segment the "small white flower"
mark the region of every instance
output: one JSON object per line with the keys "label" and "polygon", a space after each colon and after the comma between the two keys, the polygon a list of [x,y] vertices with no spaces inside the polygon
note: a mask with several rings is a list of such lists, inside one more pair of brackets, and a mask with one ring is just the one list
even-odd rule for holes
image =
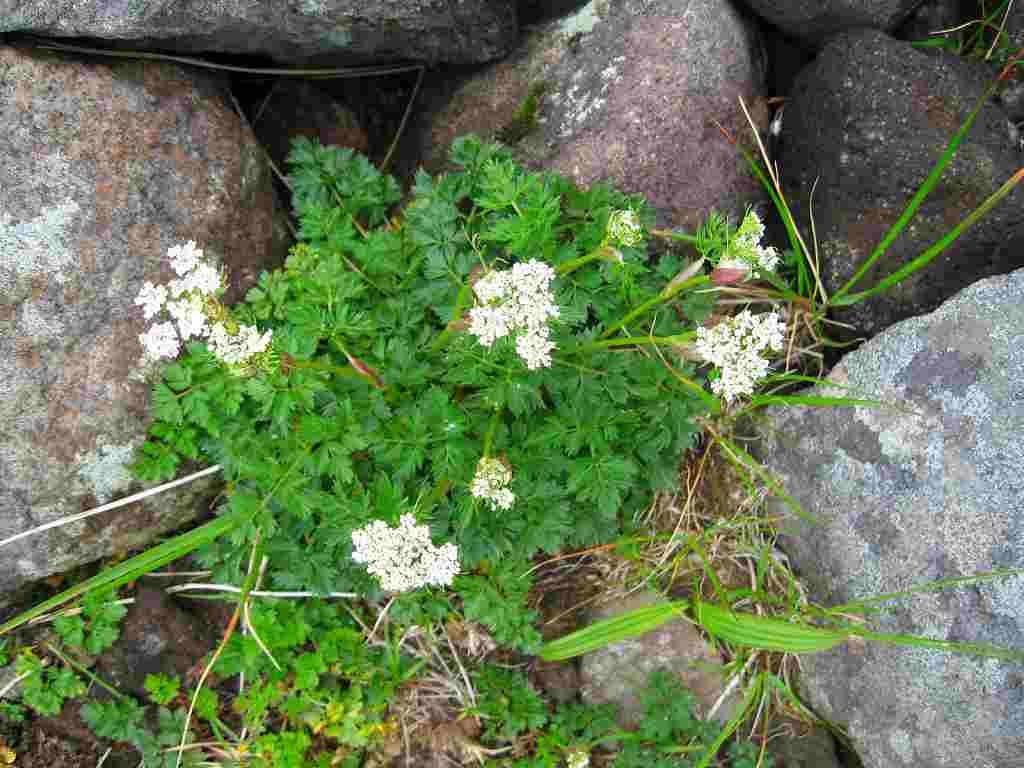
{"label": "small white flower", "polygon": [[229,332],[223,323],[217,322],[210,330],[209,345],[215,356],[223,362],[232,365],[244,365],[252,356],[267,350],[272,340],[272,331],[267,331],[261,335],[258,329],[253,326],[240,326],[237,332],[233,334]]}
{"label": "small white flower", "polygon": [[501,509],[506,510],[511,508],[515,501],[515,494],[507,487],[512,481],[512,472],[503,462],[497,459],[484,457],[479,462],[471,488],[471,492],[473,496],[487,501],[493,510]]}
{"label": "small white flower", "polygon": [[203,258],[203,251],[197,248],[195,241],[190,241],[183,245],[177,245],[170,248],[167,253],[168,258],[172,267],[177,275],[181,276],[185,275],[197,267]]}
{"label": "small white flower", "polygon": [[470,323],[469,332],[478,338],[479,343],[483,346],[488,347],[492,346],[495,341],[508,335],[511,330],[508,313],[501,308],[495,308],[494,307],[476,307],[470,310]]}
{"label": "small white flower", "polygon": [[146,281],[135,300],[135,305],[142,306],[145,319],[149,320],[160,312],[167,298],[167,289],[161,285],[158,286],[149,281]]}
{"label": "small white flower", "polygon": [[401,516],[398,528],[392,528],[382,521],[374,521],[363,528],[352,531],[353,561],[366,564],[368,573],[378,579],[382,588],[387,591],[400,592],[431,585],[450,586],[460,569],[457,546],[449,542],[439,547],[433,545],[428,527],[417,525],[414,515],[406,514]]}
{"label": "small white flower", "polygon": [[640,244],[644,238],[643,228],[633,210],[614,210],[609,218],[607,229],[609,241],[625,247],[631,247]]}
{"label": "small white flower", "polygon": [[168,322],[154,324],[147,332],[139,335],[139,339],[143,346],[146,358],[151,361],[167,358],[175,358],[180,350],[180,341],[172,323]]}
{"label": "small white flower", "polygon": [[549,339],[545,328],[542,332],[529,332],[516,337],[516,347],[517,353],[524,361],[530,371],[551,366],[552,360],[550,352],[556,347]]}
{"label": "small white flower", "polygon": [[567,757],[567,768],[587,768],[590,764],[590,758],[589,753],[581,750],[576,750],[569,753]]}
{"label": "small white flower", "polygon": [[489,347],[498,339],[515,334],[517,351],[530,369],[551,366],[550,352],[555,346],[549,339],[548,321],[561,315],[550,288],[556,274],[550,266],[536,260],[518,263],[508,270],[491,272],[476,282],[473,288],[481,304],[469,311],[470,323],[469,332],[476,337],[482,346]]}
{"label": "small white flower", "polygon": [[181,299],[167,303],[167,311],[178,324],[178,329],[181,336],[186,341],[194,337],[204,337],[209,333],[209,329],[201,298],[194,297]]}
{"label": "small white flower", "polygon": [[219,271],[207,263],[200,263],[188,274],[184,278],[182,282],[186,291],[193,291],[201,295],[212,295],[221,288],[221,276]]}
{"label": "small white flower", "polygon": [[724,320],[712,328],[698,327],[695,347],[697,353],[720,370],[720,378],[712,382],[712,390],[730,403],[738,397],[752,394],[757,382],[767,374],[771,362],[761,354],[767,350],[780,351],[784,345],[785,322],[775,312],[754,316],[747,309],[738,314]]}

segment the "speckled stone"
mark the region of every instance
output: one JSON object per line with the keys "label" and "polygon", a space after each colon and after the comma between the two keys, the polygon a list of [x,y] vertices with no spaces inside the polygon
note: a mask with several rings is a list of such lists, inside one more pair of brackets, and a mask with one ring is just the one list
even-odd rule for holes
{"label": "speckled stone", "polygon": [[[823,281],[830,296],[844,286],[874,251],[943,154],[993,78],[993,70],[983,63],[948,55],[932,55],[914,50],[909,44],[873,30],[859,30],[834,38],[797,77],[784,113],[781,160],[784,190],[804,236],[809,239],[813,214]],[[928,268],[904,279],[893,289],[835,312],[834,319],[854,325],[861,334],[873,334],[897,321],[935,309],[944,300],[978,279],[1024,267],[1024,189],[1017,188],[930,264]],[[941,178],[904,231],[869,272],[854,287],[853,292],[870,289],[925,252],[978,207],[1019,169],[1024,157],[1010,137],[1005,112],[991,101],[985,106]]]}
{"label": "speckled stone", "polygon": [[[769,512],[786,518],[781,544],[821,605],[834,605],[932,582],[997,569],[1024,569],[1024,276],[1022,271],[983,280],[962,291],[931,314],[898,323],[847,356],[830,374],[828,382],[852,389],[823,388],[817,393],[879,399],[879,407],[772,409],[763,430],[762,460],[804,510],[818,519],[816,526],[796,518],[783,503],[773,500]],[[845,725],[866,768],[1004,768],[1019,764],[1024,752],[1024,664],[869,642],[843,645],[831,651],[803,657],[803,686],[818,714]],[[963,642],[977,642],[1024,650],[1024,575],[897,600],[871,625],[879,630]]]}
{"label": "speckled stone", "polygon": [[282,63],[318,61],[331,66],[357,62],[422,61],[429,63],[474,63],[492,60],[506,53],[518,34],[515,3],[507,0],[244,0],[16,0],[0,0],[0,32],[28,32],[47,37],[86,37],[133,48],[194,53],[216,52],[270,57]]}
{"label": "speckled stone", "polygon": [[859,28],[872,28],[891,32],[912,13],[923,0],[744,0],[746,4],[765,19],[791,37],[810,45],[819,45],[835,34]]}
{"label": "speckled stone", "polygon": [[[764,64],[757,30],[726,0],[592,0],[574,13],[533,30],[509,57],[464,81],[451,93],[441,90],[424,98],[423,164],[430,171],[443,170],[450,145],[458,136],[469,133],[511,144],[516,157],[530,168],[552,170],[570,177],[584,187],[603,180],[626,192],[643,194],[659,212],[660,224],[696,229],[713,206],[736,215],[765,197],[744,159],[717,126],[746,141],[752,136],[738,103],[742,96],[762,130],[768,123],[763,96]],[[545,87],[536,128],[523,136],[507,136],[518,109],[537,85]]]}
{"label": "speckled stone", "polygon": [[[150,386],[141,367],[138,335],[147,325],[133,301],[144,281],[164,282],[173,275],[164,260],[169,246],[192,239],[227,268],[232,279],[228,299],[238,299],[272,257],[274,202],[270,174],[253,135],[222,100],[219,82],[172,65],[128,63],[109,67],[0,47],[0,154],[3,178],[0,184],[0,539],[121,496],[134,485],[125,467],[144,438]],[[181,525],[196,513],[189,497],[202,491],[195,488],[37,535],[0,550],[0,598],[28,582],[115,552],[142,545],[158,534]]]}

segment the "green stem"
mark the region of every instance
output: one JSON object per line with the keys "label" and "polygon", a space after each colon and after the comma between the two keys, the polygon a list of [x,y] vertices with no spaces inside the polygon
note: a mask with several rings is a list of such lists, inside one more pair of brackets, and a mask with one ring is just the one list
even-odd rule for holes
{"label": "green stem", "polygon": [[453,313],[452,319],[430,347],[430,352],[437,352],[445,346],[453,331],[453,325],[457,323],[462,317],[471,300],[473,294],[472,287],[467,283],[462,285],[462,287],[458,295],[455,309]]}
{"label": "green stem", "polygon": [[696,331],[685,332],[685,333],[668,336],[629,336],[595,341],[567,351],[578,353],[599,349],[636,345],[671,344],[683,344],[688,342],[696,336]]}
{"label": "green stem", "polygon": [[697,237],[683,233],[673,232],[669,230],[649,230],[649,234],[666,239],[672,239],[687,242],[696,245],[699,241]]}
{"label": "green stem", "polygon": [[57,649],[53,644],[46,643],[48,650],[61,660],[64,664],[74,669],[78,672],[86,676],[93,682],[103,688],[122,701],[131,700],[130,697],[122,693],[112,686],[107,683],[83,666],[73,661]]}
{"label": "green stem", "polygon": [[682,282],[678,285],[667,288],[657,295],[648,300],[630,312],[622,320],[606,329],[599,337],[606,338],[638,317],[660,304],[668,301],[681,292],[689,288],[710,282],[710,277],[705,275],[698,275]]}
{"label": "green stem", "polygon": [[483,458],[489,458],[493,440],[493,437],[498,425],[501,412],[501,409],[496,409],[493,414],[489,426],[488,431],[485,437],[483,453]]}
{"label": "green stem", "polygon": [[583,256],[575,258],[560,265],[557,270],[558,275],[563,276],[568,274],[593,261],[600,259],[611,259],[616,260],[611,248],[608,247],[606,243],[602,243],[598,248]]}

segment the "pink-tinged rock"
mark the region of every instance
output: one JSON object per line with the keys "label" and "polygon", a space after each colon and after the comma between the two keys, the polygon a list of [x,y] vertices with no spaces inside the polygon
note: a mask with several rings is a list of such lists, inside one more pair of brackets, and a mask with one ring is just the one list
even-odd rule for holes
{"label": "pink-tinged rock", "polygon": [[[134,486],[126,468],[145,435],[150,387],[141,370],[138,335],[148,325],[133,301],[144,281],[164,282],[173,276],[164,258],[168,247],[191,239],[228,269],[231,279],[229,298],[238,298],[272,260],[274,202],[269,172],[253,135],[223,102],[220,82],[168,64],[128,63],[109,66],[0,48],[0,151],[3,181],[0,185],[0,539],[127,494]],[[0,597],[30,581],[118,551],[139,546],[196,515],[187,490],[44,533],[0,549]]]}
{"label": "pink-tinged rock", "polygon": [[[583,186],[607,180],[626,192],[644,194],[660,213],[660,223],[695,229],[712,205],[740,217],[745,205],[762,201],[763,194],[743,158],[725,134],[751,145],[752,137],[738,102],[742,96],[762,131],[768,123],[762,90],[764,73],[757,34],[729,3],[722,0],[661,0],[651,3],[589,3],[573,15],[545,25],[531,33],[509,57],[463,83],[451,94],[434,94],[424,141],[424,162],[429,171],[443,168],[450,142],[467,132],[511,144],[518,158],[531,167],[559,171]],[[515,117],[529,95],[544,88],[534,130]]]}

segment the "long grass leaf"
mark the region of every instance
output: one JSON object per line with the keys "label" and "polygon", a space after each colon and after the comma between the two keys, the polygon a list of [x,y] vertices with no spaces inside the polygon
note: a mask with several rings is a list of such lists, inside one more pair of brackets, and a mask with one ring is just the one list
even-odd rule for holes
{"label": "long grass leaf", "polygon": [[557,661],[575,657],[598,649],[619,641],[639,636],[660,626],[686,610],[689,604],[686,600],[645,607],[596,623],[546,644],[540,649],[539,655],[546,661]]}
{"label": "long grass leaf", "polygon": [[871,399],[841,398],[809,395],[761,395],[751,398],[750,403],[751,407],[758,407],[770,405],[799,405],[817,407],[858,407],[862,406],[877,407],[885,405],[883,401]]}
{"label": "long grass leaf", "polygon": [[99,574],[70,588],[17,616],[0,626],[0,635],[10,632],[30,620],[91,591],[107,588],[116,588],[189,553],[229,531],[239,523],[239,517],[226,515],[217,518],[197,528],[166,541],[128,560],[106,569]]}
{"label": "long grass leaf", "polygon": [[793,653],[815,652],[829,649],[847,640],[851,632],[844,629],[792,623],[782,619],[737,613],[725,608],[705,602],[697,602],[694,607],[695,621],[716,638],[737,645],[755,649]]}
{"label": "long grass leaf", "polygon": [[956,577],[933,581],[912,587],[906,590],[879,595],[860,599],[829,608],[827,612],[835,614],[861,612],[865,606],[901,599],[919,594],[941,591],[948,588],[975,584],[998,579],[1024,575],[1024,569],[1008,569],[980,573],[968,576]]}
{"label": "long grass leaf", "polygon": [[926,251],[880,282],[874,288],[853,294],[846,295],[832,301],[832,306],[844,306],[856,303],[886,290],[911,274],[923,268],[944,251],[967,229],[983,217],[1024,179],[1024,168],[1021,168],[980,206],[959,223],[939,241],[931,246]]}
{"label": "long grass leaf", "polygon": [[724,437],[716,436],[715,440],[723,449],[724,455],[741,471],[757,477],[765,484],[770,492],[779,498],[795,513],[809,523],[816,524],[818,520],[812,515],[804,511],[797,501],[786,493],[784,488],[772,477],[768,471],[747,452]]}
{"label": "long grass leaf", "polygon": [[950,142],[941,159],[934,167],[929,175],[917,191],[897,221],[889,230],[870,256],[847,282],[828,301],[828,306],[839,306],[838,300],[845,296],[867,273],[885,253],[902,232],[917,212],[924,200],[936,185],[980,112],[996,88],[998,81],[994,81],[985,91],[957,133]]}

